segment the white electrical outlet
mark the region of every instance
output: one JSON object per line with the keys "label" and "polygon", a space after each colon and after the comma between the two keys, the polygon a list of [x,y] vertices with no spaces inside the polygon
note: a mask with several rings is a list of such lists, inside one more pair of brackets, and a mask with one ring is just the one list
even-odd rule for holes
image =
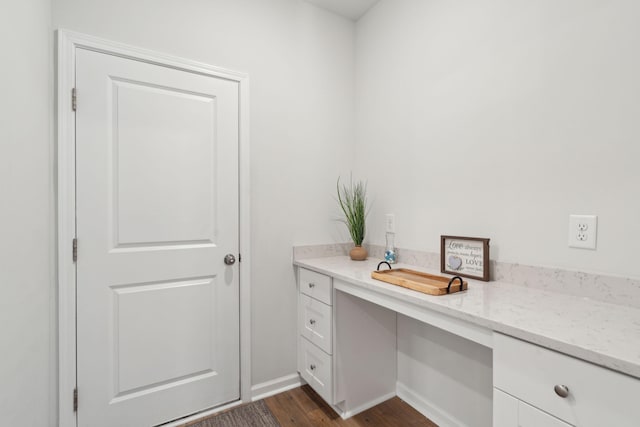
{"label": "white electrical outlet", "polygon": [[385,231],[391,233],[395,233],[395,215],[393,214],[386,214],[385,217]]}
{"label": "white electrical outlet", "polygon": [[568,237],[569,247],[589,249],[596,249],[597,237],[597,215],[570,215],[569,226],[569,235]]}

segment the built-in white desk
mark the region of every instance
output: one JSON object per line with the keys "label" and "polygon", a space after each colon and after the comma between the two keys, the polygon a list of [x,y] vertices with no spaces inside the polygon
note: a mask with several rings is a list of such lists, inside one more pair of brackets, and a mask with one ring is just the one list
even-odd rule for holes
{"label": "built-in white desk", "polygon": [[[611,426],[640,426],[640,310],[608,303],[504,283],[469,280],[469,291],[443,296],[430,296],[372,279],[370,275],[377,265],[376,259],[356,263],[345,256],[295,260],[298,269],[300,334],[298,366],[301,376],[345,418],[395,395],[403,398],[442,426],[451,425],[510,427]],[[394,268],[406,267],[435,274],[439,272],[398,263]],[[474,412],[468,405],[486,406]],[[428,378],[420,378],[423,371],[431,372]],[[439,360],[443,353],[450,360]],[[456,406],[464,416],[457,416]],[[437,375],[440,365],[444,374]]]}

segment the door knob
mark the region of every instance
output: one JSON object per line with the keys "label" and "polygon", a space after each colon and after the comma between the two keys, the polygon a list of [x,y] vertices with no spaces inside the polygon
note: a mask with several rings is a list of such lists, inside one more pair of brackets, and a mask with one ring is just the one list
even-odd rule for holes
{"label": "door knob", "polygon": [[235,256],[232,254],[227,254],[224,258],[224,263],[227,265],[231,265],[235,264],[236,260]]}

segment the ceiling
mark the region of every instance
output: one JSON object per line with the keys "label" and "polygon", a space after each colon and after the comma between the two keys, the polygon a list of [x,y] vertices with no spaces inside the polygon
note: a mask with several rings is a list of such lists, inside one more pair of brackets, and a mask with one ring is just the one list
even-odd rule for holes
{"label": "ceiling", "polygon": [[331,11],[352,20],[356,21],[366,13],[375,4],[380,0],[303,0],[313,4],[323,9]]}

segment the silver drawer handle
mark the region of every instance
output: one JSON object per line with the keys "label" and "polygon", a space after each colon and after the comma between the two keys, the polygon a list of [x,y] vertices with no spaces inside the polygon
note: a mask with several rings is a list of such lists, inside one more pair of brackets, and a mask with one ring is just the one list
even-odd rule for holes
{"label": "silver drawer handle", "polygon": [[310,288],[314,288],[315,287],[315,283],[308,283],[308,287]]}
{"label": "silver drawer handle", "polygon": [[316,322],[316,320],[312,319],[309,320],[310,325],[314,325]]}
{"label": "silver drawer handle", "polygon": [[557,395],[562,398],[567,398],[569,395],[569,389],[567,386],[563,385],[555,385],[554,390]]}
{"label": "silver drawer handle", "polygon": [[312,364],[310,366],[310,370],[314,371],[316,369],[316,365]]}

